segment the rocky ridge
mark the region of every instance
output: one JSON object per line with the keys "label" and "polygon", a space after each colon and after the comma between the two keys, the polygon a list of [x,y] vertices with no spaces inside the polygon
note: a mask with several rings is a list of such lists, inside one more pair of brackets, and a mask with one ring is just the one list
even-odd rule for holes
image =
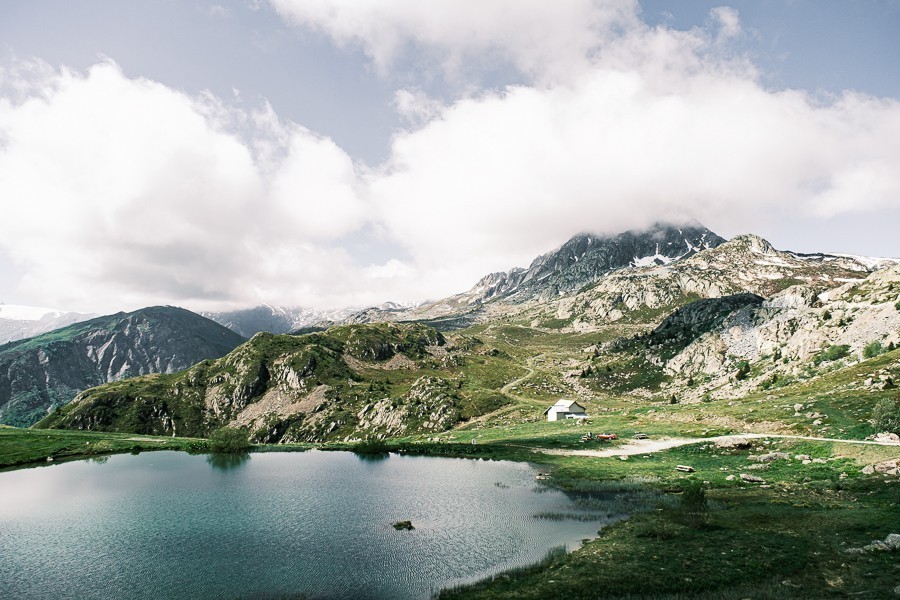
{"label": "rocky ridge", "polygon": [[[863,279],[841,283],[836,287],[819,287],[835,281],[825,273],[805,283],[790,286],[766,298],[746,293],[693,302],[667,317],[648,335],[617,342],[609,347],[612,351],[628,351],[644,356],[649,362],[662,368],[671,381],[668,388],[687,400],[703,398],[740,398],[756,388],[778,387],[855,363],[900,345],[900,264],[873,272]],[[871,387],[892,385],[890,377],[861,383]]]}
{"label": "rocky ridge", "polygon": [[216,323],[183,309],[171,307],[152,307],[129,313],[119,313],[82,322],[36,337],[0,345],[0,423],[22,426],[30,425],[44,416],[51,410],[72,400],[78,392],[107,382],[149,373],[162,373],[178,371],[205,359],[222,356],[242,342],[243,338]]}
{"label": "rocky ridge", "polygon": [[[497,408],[505,402],[502,396],[465,386],[459,370],[453,368],[462,349],[450,348],[442,334],[421,324],[381,324],[336,326],[325,332],[295,336],[260,333],[218,361],[206,361],[174,375],[156,375],[110,384],[85,391],[71,403],[43,420],[38,426],[169,435],[205,436],[221,426],[243,427],[251,433],[253,441],[271,443],[365,439],[421,431],[444,431],[458,422]],[[456,373],[454,380],[445,376],[448,369]],[[385,371],[394,370],[395,376],[385,378]]]}
{"label": "rocky ridge", "polygon": [[[878,267],[893,264],[887,260],[874,263],[860,258],[822,254],[808,255],[776,250],[766,240],[753,235],[742,235],[716,247],[664,265],[628,268],[617,271],[601,279],[593,286],[572,295],[550,300],[542,305],[529,307],[533,325],[539,325],[542,320],[555,319],[575,331],[588,331],[618,321],[651,323],[690,301],[705,298],[716,298],[744,292],[770,297],[794,286],[804,285],[819,292],[863,280]],[[780,301],[798,301],[788,294]]]}

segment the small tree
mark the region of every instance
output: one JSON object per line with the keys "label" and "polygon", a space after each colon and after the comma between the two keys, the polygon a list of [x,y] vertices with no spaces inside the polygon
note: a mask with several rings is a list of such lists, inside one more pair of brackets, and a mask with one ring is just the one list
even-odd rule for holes
{"label": "small tree", "polygon": [[223,427],[214,431],[210,436],[210,448],[213,452],[232,453],[237,453],[246,451],[250,446],[248,433],[241,429],[227,427]]}
{"label": "small tree", "polygon": [[886,398],[877,402],[874,408],[873,413],[874,426],[877,432],[887,432],[900,434],[900,401]]}

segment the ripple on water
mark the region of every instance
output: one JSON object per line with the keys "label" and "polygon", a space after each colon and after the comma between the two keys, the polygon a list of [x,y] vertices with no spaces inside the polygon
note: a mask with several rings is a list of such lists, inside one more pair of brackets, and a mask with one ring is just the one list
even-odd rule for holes
{"label": "ripple on water", "polygon": [[[563,544],[573,549],[581,539],[594,535],[601,521],[535,519],[539,513],[575,513],[579,508],[561,492],[534,493],[534,469],[524,464],[500,461],[394,456],[373,462],[349,453],[325,452],[255,454],[231,468],[211,463],[206,457],[169,452],[113,456],[104,465],[82,461],[0,474],[0,598],[78,597],[104,599],[277,597],[282,594],[305,593],[318,598],[424,598],[442,587],[468,582],[541,559],[549,549]],[[391,523],[411,519],[415,531],[395,531]]]}

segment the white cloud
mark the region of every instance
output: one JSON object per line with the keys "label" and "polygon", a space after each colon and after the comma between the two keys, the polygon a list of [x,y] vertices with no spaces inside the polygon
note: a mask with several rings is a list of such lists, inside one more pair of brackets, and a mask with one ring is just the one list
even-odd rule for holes
{"label": "white cloud", "polygon": [[230,19],[233,15],[232,10],[228,8],[221,5],[216,4],[212,4],[207,7],[205,12],[209,16],[213,18],[222,19]]}
{"label": "white cloud", "polygon": [[742,32],[738,11],[734,8],[722,6],[713,8],[709,13],[718,24],[719,30],[717,37],[718,41],[726,41],[739,36]]}
{"label": "white cloud", "polygon": [[[386,290],[367,288],[365,274],[343,250],[329,246],[333,240],[352,232],[363,223],[368,213],[359,193],[357,170],[350,158],[332,142],[295,125],[280,123],[267,106],[253,115],[229,108],[207,94],[191,97],[149,80],[126,78],[116,64],[105,61],[84,74],[46,68],[28,69],[28,81],[5,81],[27,91],[14,98],[0,99],[0,198],[4,199],[0,221],[0,245],[25,273],[19,293],[64,307],[110,310],[156,303],[178,303],[200,306],[216,303],[251,303],[263,300],[310,305],[377,301]],[[230,132],[235,128],[249,133],[251,140]],[[23,74],[22,67],[6,71]]]}
{"label": "white cloud", "polygon": [[420,126],[440,115],[440,114],[445,107],[441,102],[429,97],[424,92],[402,89],[395,92],[394,101],[394,107],[398,114],[408,122],[416,126]]}
{"label": "white cloud", "polygon": [[[444,105],[411,87],[395,93],[395,107],[410,121],[409,129],[395,132],[388,161],[375,167],[360,166],[331,140],[279,117],[267,103],[254,110],[239,109],[209,94],[190,96],[149,80],[127,78],[113,62],[99,63],[85,75],[51,68],[38,62],[10,64],[0,71],[0,254],[11,255],[24,275],[20,288],[38,303],[93,311],[167,302],[195,307],[266,302],[331,307],[433,298],[464,290],[485,273],[522,265],[580,230],[612,233],[660,220],[693,217],[715,228],[737,232],[754,231],[768,219],[806,220],[898,209],[900,198],[900,102],[849,92],[824,102],[799,91],[764,89],[752,64],[727,47],[727,40],[741,34],[737,12],[717,8],[707,30],[679,31],[640,23],[634,2],[494,3],[477,12],[466,2],[415,3],[272,0],[288,19],[321,29],[341,43],[361,44],[383,69],[410,43],[427,49],[449,64],[483,53],[509,61],[535,76],[535,83],[491,93],[480,91]],[[373,246],[401,245],[404,253],[367,260],[348,250],[362,236],[385,237]]]}
{"label": "white cloud", "polygon": [[[690,217],[736,232],[753,231],[769,219],[804,218],[900,207],[900,172],[888,166],[900,162],[900,102],[848,93],[824,105],[800,91],[767,91],[756,79],[753,65],[715,52],[720,39],[699,30],[684,32],[639,26],[594,57],[592,70],[565,85],[511,87],[503,92],[462,99],[447,107],[421,128],[395,136],[390,159],[371,186],[380,213],[395,238],[405,243],[423,271],[442,269],[442,277],[458,291],[474,281],[464,275],[521,265],[582,229],[612,233],[664,219]],[[718,13],[730,36],[740,28],[727,10]],[[426,223],[440,224],[443,235],[436,235]]]}
{"label": "white cloud", "polygon": [[386,71],[409,47],[430,52],[450,72],[475,68],[474,63],[497,60],[510,62],[525,73],[543,79],[555,80],[587,69],[591,55],[602,41],[637,23],[636,0],[568,0],[564,2],[548,2],[544,0],[493,0],[487,3],[467,0],[269,0],[277,12],[292,23],[324,32],[340,45],[359,45],[381,71]]}

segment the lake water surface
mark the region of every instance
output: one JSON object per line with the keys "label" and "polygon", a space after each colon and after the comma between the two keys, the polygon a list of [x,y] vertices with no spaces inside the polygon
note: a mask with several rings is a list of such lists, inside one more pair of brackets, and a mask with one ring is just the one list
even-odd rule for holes
{"label": "lake water surface", "polygon": [[[576,547],[581,539],[594,536],[602,521],[535,519],[538,514],[576,511],[571,500],[559,491],[536,491],[534,469],[527,464],[499,461],[397,456],[372,461],[346,452],[313,452],[256,454],[237,464],[223,464],[208,456],[166,452],[114,456],[102,461],[78,461],[46,467],[0,472],[0,598],[159,599],[264,599],[303,594],[310,598],[427,598],[442,587],[473,581],[507,569],[534,563],[555,546]],[[395,531],[391,523],[411,519],[415,531]]]}

